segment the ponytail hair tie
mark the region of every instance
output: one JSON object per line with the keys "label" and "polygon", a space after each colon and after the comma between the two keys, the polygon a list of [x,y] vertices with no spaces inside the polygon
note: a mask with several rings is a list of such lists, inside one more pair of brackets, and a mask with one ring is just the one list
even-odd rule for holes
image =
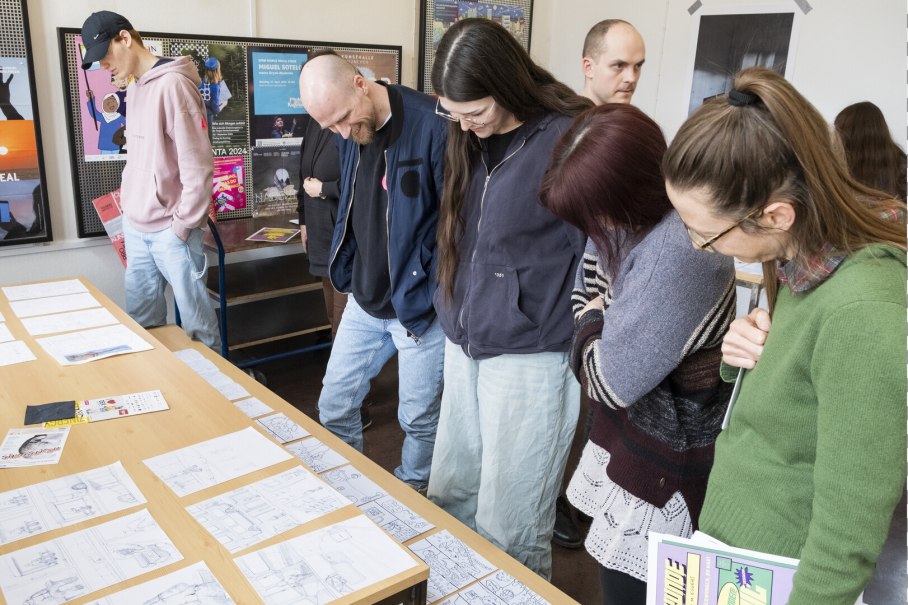
{"label": "ponytail hair tie", "polygon": [[732,89],[728,94],[728,99],[730,104],[737,107],[752,105],[756,103],[760,100],[758,96],[752,93],[740,91],[736,89]]}

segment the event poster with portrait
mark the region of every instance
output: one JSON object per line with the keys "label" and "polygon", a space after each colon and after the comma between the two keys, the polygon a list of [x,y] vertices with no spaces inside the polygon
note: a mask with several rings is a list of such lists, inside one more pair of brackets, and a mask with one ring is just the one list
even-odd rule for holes
{"label": "event poster with portrait", "polygon": [[[298,79],[300,69],[314,49],[327,47],[324,43],[147,32],[143,32],[143,43],[154,42],[152,53],[165,57],[189,56],[200,76],[199,90],[214,160],[211,199],[218,221],[268,214],[295,212],[299,177],[299,152],[307,114],[299,99]],[[80,31],[73,28],[58,28],[63,73],[75,202],[80,237],[105,235],[104,226],[91,202],[119,188],[124,163],[129,157],[128,110],[123,114],[125,143],[116,148],[113,134],[121,127],[117,109],[128,108],[131,88],[126,88],[126,98],[118,105],[109,95],[117,96],[117,87],[107,72],[96,66],[84,73],[81,67]],[[334,44],[328,46],[355,65],[366,77],[396,84],[400,81],[401,50],[399,46]]]}
{"label": "event poster with portrait", "polygon": [[299,76],[301,68],[308,58],[308,52],[304,50],[284,48],[268,48],[249,46],[247,50],[249,70],[249,82],[252,135],[252,144],[257,147],[264,146],[299,146],[302,140],[303,123],[300,117],[306,113],[299,96]]}
{"label": "event poster with portrait", "polygon": [[0,245],[41,242],[51,240],[51,231],[40,136],[33,66],[28,30],[26,3],[19,0],[0,0],[0,18],[4,22],[0,32]]}
{"label": "event poster with portrait", "polygon": [[248,138],[246,102],[245,51],[243,45],[224,43],[180,42],[171,44],[170,51],[173,56],[185,55],[190,56],[198,69],[201,82],[199,89],[206,111],[210,139],[216,157],[243,154],[247,153]]}

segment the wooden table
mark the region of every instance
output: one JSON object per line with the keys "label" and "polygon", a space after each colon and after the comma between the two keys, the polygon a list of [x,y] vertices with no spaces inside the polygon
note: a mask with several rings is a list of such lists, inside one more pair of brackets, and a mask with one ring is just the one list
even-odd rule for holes
{"label": "wooden table", "polygon": [[[295,458],[196,493],[180,499],[144,465],[144,459],[249,427],[252,421],[91,285],[88,290],[123,323],[154,346],[154,350],[108,358],[78,366],[60,366],[29,336],[8,305],[5,297],[0,293],[0,309],[13,336],[26,342],[38,360],[0,368],[0,437],[11,428],[23,426],[25,405],[56,401],[105,397],[157,389],[162,392],[171,410],[72,427],[60,464],[27,468],[0,469],[0,492],[107,465],[119,460],[148,500],[147,509],[185,557],[182,565],[204,560],[237,604],[260,603],[258,596],[236,567],[229,552],[189,515],[185,507],[219,494],[301,465]],[[428,577],[428,568],[420,562],[418,567],[341,599],[338,603],[364,605],[398,594]],[[246,550],[255,550],[360,514],[353,504]],[[1,555],[99,524],[98,518],[0,546]],[[95,599],[175,570],[173,565],[92,594]],[[232,374],[258,395],[264,394],[245,373],[232,367]],[[90,599],[81,598],[71,603],[83,603]],[[102,517],[105,522],[120,514]],[[275,403],[273,394],[267,402]]]}
{"label": "wooden table", "polygon": [[[510,574],[548,601],[558,605],[576,602],[420,495],[243,372],[173,326],[146,332],[91,285],[89,290],[124,324],[156,346],[155,350],[105,359],[80,366],[60,366],[35,343],[12,313],[4,296],[0,295],[0,308],[15,338],[26,341],[39,360],[0,368],[0,438],[11,428],[22,426],[25,405],[61,400],[94,398],[157,389],[161,390],[171,409],[167,411],[73,427],[60,464],[22,469],[0,469],[0,492],[120,461],[148,499],[147,508],[184,555],[184,564],[204,560],[239,605],[261,602],[233,562],[232,556],[187,514],[184,507],[301,464],[294,459],[180,499],[141,462],[146,458],[251,426],[256,424],[168,351],[194,347],[252,395],[279,412],[283,412],[324,443],[345,457],[354,467],[437,528],[406,543],[410,544],[445,528],[496,566]],[[336,603],[364,605],[381,602],[395,605],[404,601],[399,595],[415,582],[425,581],[429,570],[423,566],[343,598]],[[241,552],[253,551],[359,514],[352,505]],[[97,519],[0,547],[1,555],[99,523]],[[169,567],[98,592],[93,597],[106,595],[172,571]]]}

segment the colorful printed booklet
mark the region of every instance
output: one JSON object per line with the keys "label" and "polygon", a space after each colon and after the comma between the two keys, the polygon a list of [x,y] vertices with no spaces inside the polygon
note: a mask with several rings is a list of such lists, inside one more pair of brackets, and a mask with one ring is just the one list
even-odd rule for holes
{"label": "colorful printed booklet", "polygon": [[697,531],[690,539],[651,532],[649,537],[647,605],[675,604],[698,605],[738,605],[745,603],[756,605],[784,605],[788,601],[798,560],[730,547]]}
{"label": "colorful printed booklet", "polygon": [[[786,605],[793,588],[793,580],[799,561],[795,559],[728,546],[703,532],[695,532],[690,539],[650,532],[649,540],[647,590],[647,605]],[[862,594],[854,605],[863,605]]]}
{"label": "colorful printed booklet", "polygon": [[292,229],[269,227],[264,227],[245,239],[248,241],[261,241],[279,243],[284,243],[290,240],[300,233],[300,229]]}
{"label": "colorful printed booklet", "polygon": [[159,390],[150,391],[90,400],[75,401],[75,417],[67,419],[56,420],[43,423],[43,427],[53,427],[94,422],[127,416],[131,416],[153,412],[166,410],[170,408]]}

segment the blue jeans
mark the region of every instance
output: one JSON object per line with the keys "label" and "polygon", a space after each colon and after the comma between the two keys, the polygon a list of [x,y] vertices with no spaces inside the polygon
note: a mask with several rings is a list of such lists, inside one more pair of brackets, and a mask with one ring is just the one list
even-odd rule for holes
{"label": "blue jeans", "polygon": [[134,229],[124,215],[123,226],[127,259],[127,266],[125,275],[126,309],[129,315],[144,328],[165,325],[167,313],[164,291],[167,283],[171,285],[175,302],[179,308],[183,327],[188,336],[217,351],[220,347],[220,337],[217,319],[206,289],[207,260],[203,250],[201,229],[193,229],[185,243],[169,228],[156,232],[141,232]]}
{"label": "blue jeans", "polygon": [[555,517],[555,505],[579,414],[580,388],[570,369],[568,353],[550,352],[504,355],[477,361],[466,356],[460,347],[448,341],[445,350],[444,391],[428,496],[436,504],[546,579],[551,577],[551,539]]}
{"label": "blue jeans", "polygon": [[405,434],[400,466],[395,469],[395,476],[416,488],[426,487],[429,477],[439,413],[445,338],[437,319],[419,339],[411,337],[397,319],[378,319],[365,312],[350,295],[332,348],[318,404],[320,422],[344,441],[359,450],[363,450],[362,426],[360,412],[362,402],[369,390],[371,381],[394,354],[398,352],[399,392],[398,419]]}

